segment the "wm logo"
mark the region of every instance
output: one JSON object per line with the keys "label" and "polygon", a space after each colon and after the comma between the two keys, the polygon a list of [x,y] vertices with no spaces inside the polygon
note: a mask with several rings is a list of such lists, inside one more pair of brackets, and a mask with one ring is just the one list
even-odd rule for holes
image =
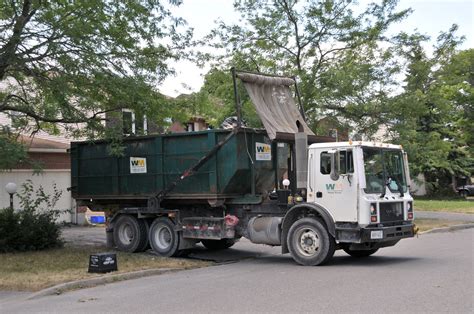
{"label": "wm logo", "polygon": [[332,193],[330,192],[334,192],[338,193],[342,191],[343,190],[343,186],[342,183],[327,183],[325,184],[327,192]]}
{"label": "wm logo", "polygon": [[144,165],[144,160],[131,160],[131,164],[132,166],[136,166],[143,167]]}
{"label": "wm logo", "polygon": [[326,189],[329,190],[334,190],[335,188],[335,184],[326,184]]}

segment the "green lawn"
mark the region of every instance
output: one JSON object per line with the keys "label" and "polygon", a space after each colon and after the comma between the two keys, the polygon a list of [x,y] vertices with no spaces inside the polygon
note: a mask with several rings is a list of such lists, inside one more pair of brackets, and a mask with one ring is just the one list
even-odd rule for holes
{"label": "green lawn", "polygon": [[[103,274],[88,273],[88,264],[90,254],[107,251],[108,253],[112,250],[101,247],[94,247],[67,247],[42,251],[11,253],[4,253],[0,254],[0,290],[12,290],[35,291],[61,283],[66,282],[103,276]],[[157,257],[151,254],[141,253],[133,253],[117,252],[117,259],[118,271],[113,273],[122,273],[141,270],[161,268],[184,269],[208,266],[212,263],[208,262],[186,259]]]}
{"label": "green lawn", "polygon": [[415,199],[414,204],[414,208],[416,212],[416,210],[423,211],[435,211],[448,212],[463,213],[474,214],[474,201],[454,199],[446,200],[427,200]]}

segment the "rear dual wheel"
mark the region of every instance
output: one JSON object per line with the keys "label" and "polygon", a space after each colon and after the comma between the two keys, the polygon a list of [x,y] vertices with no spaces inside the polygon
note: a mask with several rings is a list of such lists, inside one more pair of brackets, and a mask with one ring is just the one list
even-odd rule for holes
{"label": "rear dual wheel", "polygon": [[119,216],[114,224],[113,235],[115,244],[119,250],[127,252],[139,252],[143,251],[147,248],[148,244],[148,230],[146,222],[142,219],[139,219],[134,216],[128,215]]}
{"label": "rear dual wheel", "polygon": [[161,217],[155,219],[150,227],[149,233],[149,237],[150,245],[154,252],[161,256],[166,257],[177,256],[179,252],[178,250],[179,246],[179,234],[175,229],[175,225],[169,218]]}

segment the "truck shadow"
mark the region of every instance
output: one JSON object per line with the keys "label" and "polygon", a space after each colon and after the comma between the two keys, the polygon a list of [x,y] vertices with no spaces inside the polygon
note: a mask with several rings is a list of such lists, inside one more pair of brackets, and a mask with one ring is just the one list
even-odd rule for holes
{"label": "truck shadow", "polygon": [[[184,258],[203,260],[215,262],[219,264],[229,263],[252,260],[259,264],[288,265],[297,265],[296,263],[289,254],[270,254],[267,252],[262,252],[250,250],[245,250],[234,248],[218,251],[210,251],[200,247],[190,250]],[[356,258],[349,256],[337,254],[326,264],[322,267],[333,267],[348,266],[355,267],[360,266],[366,267],[368,266],[373,267],[394,265],[412,262],[422,261],[423,257],[389,256],[384,256],[382,252],[381,252],[372,256],[364,258]]]}
{"label": "truck shadow", "polygon": [[181,257],[189,259],[195,259],[199,260],[210,261],[218,263],[223,263],[236,262],[244,260],[259,258],[264,257],[268,253],[247,250],[237,249],[232,248],[225,250],[218,250],[214,251],[203,248],[194,248],[184,253]]}
{"label": "truck shadow", "polygon": [[332,260],[326,265],[329,266],[365,266],[370,266],[372,267],[394,265],[411,262],[418,262],[424,259],[420,257],[392,256],[385,256],[381,255],[379,256],[375,255],[370,257],[362,258],[356,258],[349,256],[334,256]]}

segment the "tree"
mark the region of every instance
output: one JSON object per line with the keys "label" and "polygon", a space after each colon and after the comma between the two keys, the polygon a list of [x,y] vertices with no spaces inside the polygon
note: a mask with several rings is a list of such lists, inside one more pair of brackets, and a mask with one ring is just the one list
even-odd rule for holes
{"label": "tree", "polygon": [[[214,66],[205,76],[204,83],[199,92],[193,94],[195,106],[192,111],[192,115],[202,115],[212,125],[216,127],[220,125],[223,120],[228,117],[236,116],[236,109],[234,95],[234,87],[230,67],[222,69]],[[238,84],[237,86],[241,104],[241,114],[246,126],[251,127],[261,128],[262,124],[250,99],[242,84]],[[235,54],[232,60],[232,64],[237,66],[239,70],[252,70],[251,66],[241,59],[239,54]]]}
{"label": "tree", "polygon": [[[102,135],[105,131],[103,123],[105,113],[126,107],[147,115],[150,120],[158,120],[169,115],[169,108],[160,104],[163,98],[153,88],[172,72],[166,61],[181,58],[191,37],[191,31],[180,30],[185,22],[181,19],[173,17],[162,1],[149,1],[143,0],[123,2],[117,1],[53,1],[32,0],[10,1],[0,1],[0,112],[13,116],[16,128],[31,131],[46,130],[53,133],[70,132],[74,135]],[[169,0],[170,5],[178,5],[180,0]]]}
{"label": "tree", "polygon": [[423,174],[432,193],[442,193],[451,183],[454,188],[456,177],[471,176],[474,172],[473,135],[474,118],[473,114],[474,104],[474,49],[459,51],[458,47],[462,40],[455,35],[458,26],[454,25],[449,31],[441,34],[438,38],[431,57],[422,44],[429,39],[425,36],[403,34],[398,37],[401,43],[399,53],[407,60],[405,84],[403,92],[392,99],[390,108],[391,122],[389,128],[393,135],[395,141],[401,144],[407,151],[410,159],[412,174]]}
{"label": "tree", "polygon": [[393,75],[398,69],[396,64],[391,63],[392,55],[386,49],[382,49],[382,42],[388,41],[385,34],[390,25],[399,22],[409,14],[410,10],[396,11],[397,0],[383,0],[379,4],[373,3],[362,10],[355,2],[343,0],[309,1],[283,0],[236,0],[233,5],[242,18],[240,25],[229,25],[222,21],[209,37],[215,40],[214,47],[226,49],[225,60],[238,55],[255,71],[274,73],[300,77],[300,91],[310,124],[315,128],[316,123],[322,112],[339,116],[354,124],[364,132],[369,132],[376,128],[374,117],[380,117],[380,105],[384,103],[392,83]]}

